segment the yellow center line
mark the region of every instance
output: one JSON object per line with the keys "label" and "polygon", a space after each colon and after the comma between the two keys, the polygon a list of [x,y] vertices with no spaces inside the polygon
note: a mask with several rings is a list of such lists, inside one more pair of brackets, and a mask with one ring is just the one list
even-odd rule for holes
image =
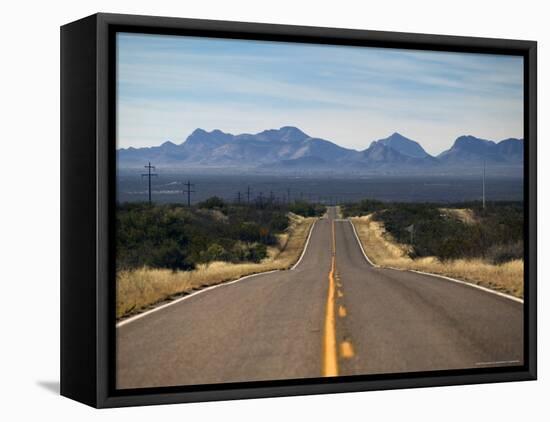
{"label": "yellow center line", "polygon": [[323,355],[323,365],[322,376],[338,376],[338,364],[336,339],[335,316],[335,306],[334,302],[335,292],[335,281],[334,277],[335,271],[335,256],[336,252],[335,233],[335,228],[334,221],[332,221],[332,250],[331,269],[329,273],[329,284],[326,308],[326,314],[324,330]]}

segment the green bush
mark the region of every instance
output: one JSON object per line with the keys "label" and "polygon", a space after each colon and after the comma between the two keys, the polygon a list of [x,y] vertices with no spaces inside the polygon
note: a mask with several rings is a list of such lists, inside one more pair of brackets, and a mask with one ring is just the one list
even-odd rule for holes
{"label": "green bush", "polygon": [[263,259],[267,257],[267,249],[266,245],[259,243],[250,247],[249,252],[248,260],[254,262],[259,262]]}
{"label": "green bush", "polygon": [[519,241],[515,242],[502,244],[495,244],[489,247],[485,254],[485,258],[491,262],[495,264],[501,264],[513,260],[519,259],[523,259],[524,253],[523,241]]}
{"label": "green bush", "polygon": [[289,224],[289,218],[284,214],[278,214],[273,217],[273,218],[270,223],[270,230],[274,232],[282,232],[288,228]]}
{"label": "green bush", "polygon": [[216,243],[213,243],[209,245],[207,249],[204,253],[204,261],[209,262],[213,261],[224,260],[226,257],[226,252],[224,248],[220,245]]}
{"label": "green bush", "polygon": [[198,208],[207,209],[214,209],[225,210],[226,206],[225,202],[220,198],[216,196],[213,196],[198,204]]}
{"label": "green bush", "polygon": [[311,203],[303,201],[296,201],[289,206],[289,211],[295,214],[300,215],[304,217],[311,217],[320,216],[326,211],[326,207],[324,205],[316,204]]}
{"label": "green bush", "polygon": [[[129,269],[147,266],[153,268],[168,268],[174,270],[191,270],[198,264],[219,260],[235,262],[257,262],[267,257],[267,246],[277,243],[277,235],[287,229],[289,222],[287,215],[288,209],[282,206],[259,209],[254,206],[228,204],[219,198],[212,197],[192,208],[184,207],[178,204],[152,205],[141,203],[126,203],[117,205],[116,218],[116,237],[117,269]],[[219,214],[204,212],[203,209],[214,209],[223,211],[225,217],[220,219]]]}
{"label": "green bush", "polygon": [[383,202],[376,200],[369,199],[365,199],[357,203],[352,203],[344,205],[342,209],[344,217],[363,215],[365,215],[384,209],[385,206]]}

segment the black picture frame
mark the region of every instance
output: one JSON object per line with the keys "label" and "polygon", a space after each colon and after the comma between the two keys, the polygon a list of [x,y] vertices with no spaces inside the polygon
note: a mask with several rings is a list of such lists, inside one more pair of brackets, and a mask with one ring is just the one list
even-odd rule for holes
{"label": "black picture frame", "polygon": [[[390,389],[529,380],[537,379],[537,347],[536,224],[537,54],[536,41],[526,41],[295,26],[99,13],[61,27],[61,395],[98,408],[140,405]],[[525,342],[524,365],[520,367],[481,368],[473,370],[452,370],[404,374],[393,374],[177,387],[167,387],[117,391],[114,387],[114,338],[115,334],[114,289],[113,211],[115,202],[115,143],[114,34],[119,31],[155,34],[168,34],[342,45],[519,55],[524,56],[524,116],[525,162],[524,168],[525,222],[525,285],[524,304]]]}

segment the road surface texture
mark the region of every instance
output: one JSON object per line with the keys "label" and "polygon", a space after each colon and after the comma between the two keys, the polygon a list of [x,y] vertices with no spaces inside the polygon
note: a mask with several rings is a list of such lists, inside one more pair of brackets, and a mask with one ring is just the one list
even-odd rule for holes
{"label": "road surface texture", "polygon": [[328,217],[319,219],[313,228],[303,258],[295,269],[254,276],[189,297],[172,305],[119,325],[117,329],[117,389],[317,377],[326,376],[406,372],[491,366],[518,365],[523,364],[523,305],[510,299],[465,285],[418,273],[372,267],[364,257],[349,221],[337,219],[335,208],[329,208]]}

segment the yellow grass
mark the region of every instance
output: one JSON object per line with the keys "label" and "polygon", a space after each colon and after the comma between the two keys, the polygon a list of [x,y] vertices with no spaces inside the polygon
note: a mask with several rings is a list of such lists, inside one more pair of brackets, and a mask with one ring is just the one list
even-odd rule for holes
{"label": "yellow grass", "polygon": [[422,271],[452,277],[513,295],[522,298],[523,294],[523,260],[515,260],[499,265],[492,264],[481,259],[462,259],[446,261],[441,261],[434,257],[428,257],[417,259],[411,259],[407,254],[407,246],[397,243],[384,229],[382,224],[372,219],[372,215],[351,218],[366,253],[376,265],[401,269]]}
{"label": "yellow grass", "polygon": [[473,225],[478,222],[476,218],[472,209],[465,208],[461,209],[457,208],[440,208],[440,211],[449,216],[457,219],[468,225]]}
{"label": "yellow grass", "polygon": [[291,267],[298,259],[301,254],[314,218],[305,218],[289,213],[291,223],[287,232],[279,237],[279,243],[278,247],[269,248],[269,257],[260,263],[242,263],[214,262],[207,265],[201,265],[192,271],[173,271],[165,269],[158,269],[144,268],[128,271],[121,271],[117,273],[117,318],[125,317],[139,312],[163,302],[202,288],[228,281],[237,279],[243,276],[265,271],[287,269]]}

